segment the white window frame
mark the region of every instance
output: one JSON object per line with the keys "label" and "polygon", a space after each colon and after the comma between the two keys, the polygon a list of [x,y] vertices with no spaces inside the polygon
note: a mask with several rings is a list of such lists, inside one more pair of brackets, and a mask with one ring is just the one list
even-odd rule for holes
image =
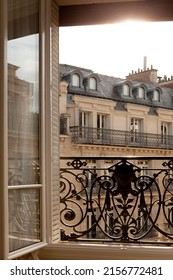
{"label": "white window frame", "polygon": [[132,117],[130,120],[130,124],[131,138],[131,142],[137,143],[141,143],[142,140],[143,142],[143,140],[140,134],[141,133],[143,132],[143,119],[139,118]]}
{"label": "white window frame", "polygon": [[139,118],[132,117],[131,119],[130,128],[131,132],[134,133],[142,133],[143,131],[143,119]]}
{"label": "white window frame", "polygon": [[[3,151],[0,158],[0,168],[1,172],[0,181],[0,228],[0,259],[14,259],[23,255],[39,249],[46,245],[46,225],[45,184],[45,146],[45,122],[46,118],[45,105],[45,101],[43,100],[45,89],[45,77],[46,77],[44,64],[46,66],[45,59],[46,61],[45,54],[45,10],[49,7],[50,9],[50,2],[48,5],[46,0],[41,0],[39,4],[39,13],[41,17],[39,16],[40,21],[39,38],[40,43],[39,46],[40,58],[39,62],[40,66],[39,68],[40,84],[40,93],[43,93],[40,104],[41,131],[41,135],[39,135],[41,140],[41,146],[40,150],[41,158],[40,167],[42,171],[42,175],[41,184],[37,185],[17,186],[18,189],[38,188],[40,191],[40,242],[22,248],[9,253],[9,239],[7,238],[9,233],[8,218],[8,190],[16,188],[16,186],[8,186],[8,121],[7,123],[8,115],[8,74],[7,49],[8,27],[8,1],[2,0],[0,3],[0,22],[3,31],[0,35],[1,42],[5,42],[4,44],[0,44],[0,51],[2,59],[0,65],[1,81],[0,85],[1,93],[0,107],[1,109],[2,117],[0,121],[0,132],[2,136],[0,139],[0,146],[2,147]],[[51,69],[47,69],[49,74],[50,70]]]}

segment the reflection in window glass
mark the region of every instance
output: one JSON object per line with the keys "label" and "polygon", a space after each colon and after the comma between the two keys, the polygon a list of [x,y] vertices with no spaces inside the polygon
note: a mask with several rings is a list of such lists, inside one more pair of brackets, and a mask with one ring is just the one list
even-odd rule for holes
{"label": "reflection in window glass", "polygon": [[41,241],[40,230],[40,196],[41,194],[40,187],[36,185],[40,183],[40,143],[39,139],[40,129],[39,124],[40,120],[39,95],[39,41],[38,28],[39,24],[38,13],[39,0],[27,0],[23,1],[13,0],[8,0],[8,42],[7,47],[8,69],[8,150],[9,208],[9,248],[10,252],[37,243]]}
{"label": "reflection in window glass", "polygon": [[9,184],[19,184],[12,179],[16,175],[21,175],[21,185],[32,184],[39,184],[39,134],[38,136],[39,128],[39,116],[38,73],[39,70],[38,65],[38,34],[35,34],[20,38],[8,41],[8,78],[9,76],[8,85],[8,98],[9,114],[8,118],[9,136]]}
{"label": "reflection in window glass", "polygon": [[31,245],[40,241],[40,189],[10,189],[9,192],[9,224],[10,240],[9,238],[10,251],[12,251]]}

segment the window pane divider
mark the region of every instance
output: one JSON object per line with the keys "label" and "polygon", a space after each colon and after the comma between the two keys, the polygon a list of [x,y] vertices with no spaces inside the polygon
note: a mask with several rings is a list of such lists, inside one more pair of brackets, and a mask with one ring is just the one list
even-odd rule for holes
{"label": "window pane divider", "polygon": [[42,188],[42,185],[40,184],[36,184],[32,185],[19,185],[9,186],[8,188],[9,190],[14,189],[32,189],[30,188],[35,189]]}

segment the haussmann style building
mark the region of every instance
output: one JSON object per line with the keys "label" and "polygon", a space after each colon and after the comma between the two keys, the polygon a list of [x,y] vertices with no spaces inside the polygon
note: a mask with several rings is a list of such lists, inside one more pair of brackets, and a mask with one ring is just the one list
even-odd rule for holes
{"label": "haussmann style building", "polygon": [[[144,58],[144,70],[133,71],[124,79],[112,77],[95,73],[91,70],[68,65],[60,65],[60,139],[61,173],[60,181],[62,188],[60,192],[62,239],[67,240],[88,240],[94,239],[106,242],[112,240],[116,242],[133,241],[156,242],[166,242],[172,235],[171,227],[173,214],[171,206],[172,180],[172,171],[168,166],[173,163],[168,159],[173,153],[172,137],[173,121],[173,92],[164,79],[164,88],[161,84],[163,80],[158,78],[156,69],[146,67],[146,58]],[[159,206],[164,196],[165,202],[162,211]],[[172,78],[168,80],[170,85]]]}

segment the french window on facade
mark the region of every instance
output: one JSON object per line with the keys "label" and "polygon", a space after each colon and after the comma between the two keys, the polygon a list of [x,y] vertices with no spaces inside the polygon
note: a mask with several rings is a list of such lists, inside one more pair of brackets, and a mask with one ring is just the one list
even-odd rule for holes
{"label": "french window on facade", "polygon": [[131,142],[139,142],[139,144],[142,140],[142,136],[139,134],[142,132],[143,126],[143,120],[141,119],[135,118],[131,118]]}
{"label": "french window on facade", "polygon": [[102,141],[106,140],[106,136],[107,136],[105,129],[109,128],[108,127],[108,115],[98,113],[97,116],[97,137],[98,141],[100,139],[104,140]]}
{"label": "french window on facade", "polygon": [[161,143],[164,144],[168,144],[169,142],[169,138],[171,126],[171,124],[167,122],[161,122]]}

